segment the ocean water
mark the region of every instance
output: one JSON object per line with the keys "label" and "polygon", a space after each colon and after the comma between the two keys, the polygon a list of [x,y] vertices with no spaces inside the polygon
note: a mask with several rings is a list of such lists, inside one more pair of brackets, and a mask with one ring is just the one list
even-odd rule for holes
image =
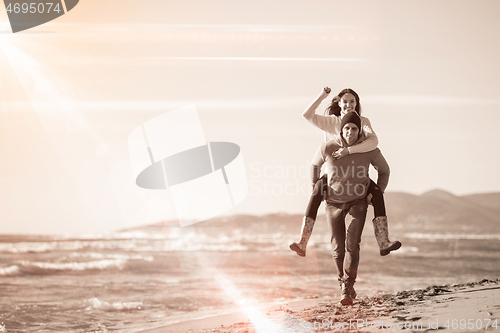
{"label": "ocean water", "polygon": [[[132,332],[196,318],[234,311],[240,307],[323,297],[338,298],[338,288],[325,224],[318,222],[305,259],[288,250],[289,241],[298,239],[300,221],[290,217],[291,221],[263,228],[258,223],[245,227],[235,223],[212,225],[202,223],[190,227],[166,226],[153,230],[73,237],[64,236],[0,235],[0,332]],[[371,227],[367,225],[363,237],[357,289],[360,296],[406,289],[422,288],[429,285],[467,282],[500,277],[500,234],[405,233],[398,229],[393,235],[403,242],[403,248],[386,257],[380,257]]]}

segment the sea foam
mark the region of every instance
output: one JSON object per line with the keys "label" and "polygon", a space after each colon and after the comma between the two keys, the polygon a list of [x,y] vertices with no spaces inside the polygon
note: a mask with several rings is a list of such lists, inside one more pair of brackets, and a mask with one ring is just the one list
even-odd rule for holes
{"label": "sea foam", "polygon": [[19,267],[16,265],[11,265],[13,266],[4,267],[0,268],[0,276],[4,276],[15,275],[19,272]]}
{"label": "sea foam", "polygon": [[414,239],[441,240],[461,240],[459,239],[466,240],[500,240],[500,235],[496,234],[437,234],[415,233],[409,233],[404,235],[405,237]]}
{"label": "sea foam", "polygon": [[74,271],[97,270],[101,270],[111,268],[123,269],[127,261],[123,259],[103,259],[103,260],[84,262],[71,262],[59,263],[41,262],[37,262],[21,261],[23,268],[28,269],[40,269],[46,271]]}
{"label": "sea foam", "polygon": [[143,302],[112,302],[112,303],[101,300],[95,297],[83,301],[87,311],[94,309],[109,311],[133,310],[139,310],[143,309]]}

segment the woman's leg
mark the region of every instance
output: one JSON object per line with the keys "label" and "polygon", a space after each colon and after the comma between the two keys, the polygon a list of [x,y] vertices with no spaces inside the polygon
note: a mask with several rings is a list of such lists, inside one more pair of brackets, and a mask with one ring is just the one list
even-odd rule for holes
{"label": "woman's leg", "polygon": [[377,217],[382,216],[386,216],[386,211],[383,193],[379,186],[374,183],[370,178],[370,183],[368,189],[368,193],[373,195],[372,196],[371,201],[373,206],[374,212],[374,216]]}
{"label": "woman's leg", "polygon": [[380,251],[380,255],[383,256],[388,255],[392,251],[394,251],[400,248],[402,244],[398,241],[390,241],[389,239],[388,224],[384,199],[383,193],[381,189],[370,179],[370,184],[368,188],[368,193],[372,195],[371,201],[373,205],[375,218],[373,220],[374,231]]}
{"label": "woman's leg", "polygon": [[307,244],[312,232],[315,222],[317,215],[318,210],[323,200],[323,194],[325,187],[327,183],[327,178],[325,174],[324,176],[319,179],[314,186],[312,194],[311,194],[304,218],[303,219],[300,240],[298,243],[294,242],[290,245],[290,249],[296,252],[300,256],[305,256]]}
{"label": "woman's leg", "polygon": [[325,173],[316,183],[310,198],[306,211],[305,216],[310,218],[316,220],[318,210],[323,200],[323,194],[325,190],[327,183],[327,176]]}

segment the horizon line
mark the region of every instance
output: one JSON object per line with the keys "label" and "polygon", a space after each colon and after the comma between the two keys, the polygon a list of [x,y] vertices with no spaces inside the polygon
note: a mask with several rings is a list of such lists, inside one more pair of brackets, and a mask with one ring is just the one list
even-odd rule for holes
{"label": "horizon line", "polygon": [[148,57],[145,59],[164,60],[198,60],[233,61],[289,61],[318,62],[361,62],[366,61],[366,59],[358,58],[312,58],[304,57],[306,58],[296,57]]}

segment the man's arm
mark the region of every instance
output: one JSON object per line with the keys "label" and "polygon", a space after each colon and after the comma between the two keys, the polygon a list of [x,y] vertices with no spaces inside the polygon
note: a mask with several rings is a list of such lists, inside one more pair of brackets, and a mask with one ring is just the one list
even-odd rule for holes
{"label": "man's arm", "polygon": [[384,192],[389,182],[390,168],[387,162],[380,151],[381,150],[377,150],[373,159],[370,163],[374,166],[378,173],[377,185],[381,188],[382,192]]}
{"label": "man's arm", "polygon": [[378,138],[371,126],[371,124],[368,118],[362,117],[362,133],[365,135],[366,139],[358,144],[353,145],[347,148],[350,154],[363,153],[371,151],[378,147]]}

